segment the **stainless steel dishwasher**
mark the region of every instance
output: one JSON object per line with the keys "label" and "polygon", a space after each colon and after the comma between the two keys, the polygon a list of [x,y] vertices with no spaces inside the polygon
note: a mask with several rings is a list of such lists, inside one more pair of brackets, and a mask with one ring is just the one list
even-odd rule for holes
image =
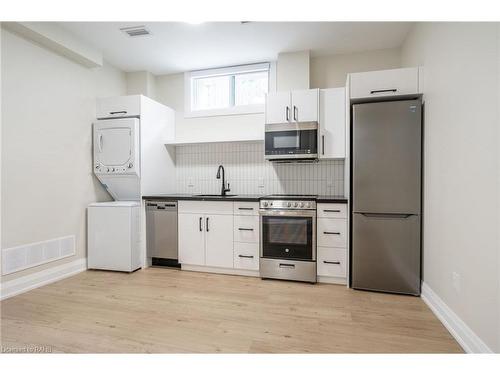
{"label": "stainless steel dishwasher", "polygon": [[161,266],[180,267],[178,260],[178,246],[177,201],[146,201],[146,234],[147,256],[152,258],[152,265]]}

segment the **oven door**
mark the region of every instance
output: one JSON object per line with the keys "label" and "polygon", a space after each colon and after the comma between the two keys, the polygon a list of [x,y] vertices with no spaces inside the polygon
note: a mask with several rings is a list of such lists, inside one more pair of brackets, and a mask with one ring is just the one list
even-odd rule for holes
{"label": "oven door", "polygon": [[285,124],[266,125],[265,138],[265,156],[267,160],[280,159],[312,159],[317,158],[317,150],[318,132],[316,123],[307,123],[303,124],[295,124],[291,125]]}
{"label": "oven door", "polygon": [[316,218],[315,211],[307,210],[260,210],[261,236],[261,257],[275,259],[301,260],[312,261],[316,261]]}

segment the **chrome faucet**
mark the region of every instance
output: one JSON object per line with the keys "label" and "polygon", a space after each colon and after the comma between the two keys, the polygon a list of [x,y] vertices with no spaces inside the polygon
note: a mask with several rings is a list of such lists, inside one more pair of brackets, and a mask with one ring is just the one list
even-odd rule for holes
{"label": "chrome faucet", "polygon": [[222,180],[221,192],[221,196],[225,196],[227,191],[228,193],[230,190],[230,186],[228,182],[227,187],[226,189],[225,184],[225,174],[224,167],[221,165],[219,165],[216,177],[218,179],[220,179],[221,177],[220,173],[222,169]]}

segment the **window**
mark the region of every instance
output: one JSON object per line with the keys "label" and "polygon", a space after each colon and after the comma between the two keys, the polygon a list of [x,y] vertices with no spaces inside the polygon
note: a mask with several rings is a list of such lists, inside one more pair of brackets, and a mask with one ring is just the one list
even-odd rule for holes
{"label": "window", "polygon": [[265,96],[269,89],[269,79],[270,63],[265,63],[206,70],[186,73],[185,79],[186,103],[186,117],[195,117],[264,112]]}

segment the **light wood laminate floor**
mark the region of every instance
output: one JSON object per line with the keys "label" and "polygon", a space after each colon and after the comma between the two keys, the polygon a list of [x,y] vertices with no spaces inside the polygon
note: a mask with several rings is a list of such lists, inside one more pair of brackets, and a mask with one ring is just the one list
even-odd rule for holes
{"label": "light wood laminate floor", "polygon": [[72,277],[28,292],[1,302],[1,338],[3,347],[20,347],[26,345],[48,345],[56,352],[146,352],[169,353],[193,352],[260,353],[325,353],[348,352],[355,353],[462,352],[460,347],[420,298],[351,290],[343,286],[262,280],[256,278],[191,272],[168,269],[151,268],[131,274],[99,271],[87,271]]}

